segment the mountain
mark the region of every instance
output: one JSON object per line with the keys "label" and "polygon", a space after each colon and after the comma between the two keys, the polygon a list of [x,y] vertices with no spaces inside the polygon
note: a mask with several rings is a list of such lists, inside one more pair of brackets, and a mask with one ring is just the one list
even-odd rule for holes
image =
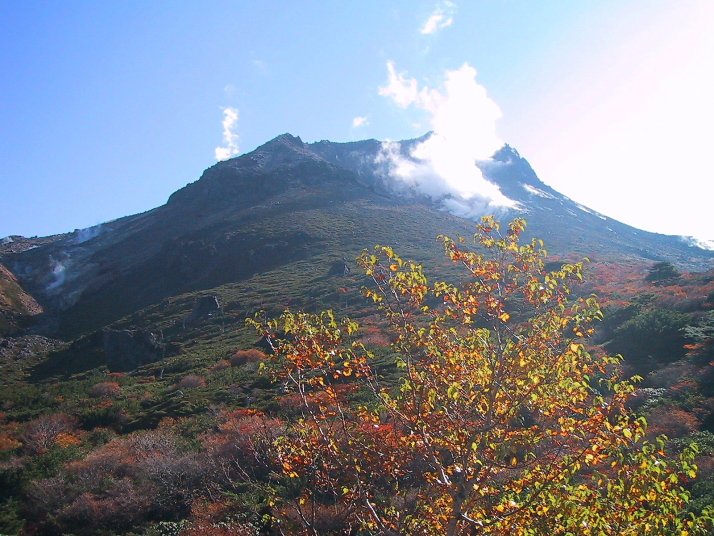
{"label": "mountain", "polygon": [[[445,212],[449,197],[434,198],[393,178],[384,157],[384,143],[374,140],[344,143],[329,142],[303,143],[299,138],[285,133],[246,155],[218,163],[206,170],[200,179],[175,192],[164,206],[82,230],[35,240],[11,237],[0,244],[0,306],[6,318],[35,317],[36,331],[71,338],[94,331],[145,308],[193,291],[211,292],[242,281],[243,294],[234,305],[242,311],[292,301],[303,307],[318,306],[340,285],[326,277],[350,264],[359,252],[378,243],[396,245],[404,256],[427,262],[438,257],[439,247],[434,238],[439,234],[470,236],[474,222]],[[572,201],[543,183],[516,150],[506,145],[489,160],[477,163],[484,176],[514,203],[512,208],[500,208],[501,220],[523,215],[528,221],[530,234],[544,239],[551,253],[607,259],[631,258],[649,262],[667,260],[687,269],[706,269],[714,264],[714,252],[687,245],[679,238],[637,230]],[[399,142],[397,149],[402,158],[410,159],[410,150],[426,138]],[[261,288],[259,278],[271,276],[274,285]],[[9,322],[6,332],[20,324]],[[281,292],[280,283],[292,290]]]}

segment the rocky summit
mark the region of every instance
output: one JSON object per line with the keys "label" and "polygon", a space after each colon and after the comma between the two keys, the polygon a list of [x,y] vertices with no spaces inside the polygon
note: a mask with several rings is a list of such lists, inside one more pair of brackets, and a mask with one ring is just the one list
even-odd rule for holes
{"label": "rocky summit", "polygon": [[[340,144],[327,141],[304,143],[300,138],[285,133],[247,154],[218,163],[206,170],[200,179],[173,193],[164,206],[85,229],[37,240],[9,237],[0,246],[0,304],[5,334],[26,326],[28,317],[34,319],[35,330],[67,338],[94,331],[139,310],[187,292],[205,291],[271,271],[288,273],[296,268],[329,272],[335,264],[348,267],[359,252],[376,244],[399,244],[417,257],[439,247],[433,239],[440,233],[467,236],[473,233],[473,221],[448,212],[453,193],[429,194],[396,178],[387,156],[385,144],[374,139]],[[543,183],[518,151],[506,145],[489,159],[475,163],[486,180],[496,186],[512,205],[498,207],[498,218],[526,217],[531,234],[544,239],[552,253],[605,258],[634,258],[651,262],[666,260],[688,269],[705,269],[712,266],[714,252],[690,246],[677,237],[651,233],[632,228],[573,201]],[[390,151],[406,162],[420,165],[412,149],[429,137],[389,144]]]}

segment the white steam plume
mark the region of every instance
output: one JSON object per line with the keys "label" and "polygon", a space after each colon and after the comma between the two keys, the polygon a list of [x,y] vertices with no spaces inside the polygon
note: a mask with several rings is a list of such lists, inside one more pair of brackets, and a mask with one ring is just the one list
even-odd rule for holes
{"label": "white steam plume", "polygon": [[448,1],[444,1],[437,6],[432,14],[421,29],[420,32],[423,34],[434,34],[439,30],[449,26],[453,23],[453,14],[455,10],[455,3]]}
{"label": "white steam plume", "polygon": [[484,178],[475,162],[489,159],[504,144],[496,134],[495,123],[502,115],[498,106],[487,94],[485,88],[476,82],[476,69],[465,63],[460,69],[446,72],[444,87],[440,90],[424,87],[420,89],[417,81],[397,72],[393,63],[389,62],[387,66],[389,74],[389,83],[378,92],[390,98],[398,105],[405,108],[414,106],[429,113],[433,134],[410,151],[411,159],[402,155],[397,144],[390,142],[384,144],[379,160],[389,166],[390,175],[436,200],[442,200],[446,209],[463,216],[481,215],[486,212],[515,207],[516,203],[504,196],[496,186]]}
{"label": "white steam plume", "polygon": [[99,235],[103,230],[103,224],[98,224],[94,226],[75,230],[75,243],[80,244],[85,242]]}
{"label": "white steam plume", "polygon": [[239,138],[235,131],[238,121],[239,114],[237,109],[230,107],[223,109],[224,118],[222,122],[223,130],[223,140],[224,146],[215,148],[215,158],[219,161],[226,160],[238,154],[239,152]]}
{"label": "white steam plume", "polygon": [[66,277],[66,270],[69,258],[65,253],[66,259],[58,260],[51,256],[50,257],[51,272],[48,276],[50,280],[45,289],[47,293],[52,293],[61,287],[65,283]]}

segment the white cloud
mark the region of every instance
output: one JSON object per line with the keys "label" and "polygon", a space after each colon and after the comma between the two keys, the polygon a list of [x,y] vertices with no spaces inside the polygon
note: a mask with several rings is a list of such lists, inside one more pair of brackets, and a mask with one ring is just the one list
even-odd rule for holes
{"label": "white cloud", "polygon": [[224,118],[222,122],[223,130],[223,142],[224,146],[215,148],[215,158],[219,161],[226,160],[238,154],[239,152],[239,138],[235,131],[238,122],[239,114],[237,109],[229,107],[223,109]]}
{"label": "white cloud", "polygon": [[367,117],[355,117],[353,120],[352,124],[354,128],[356,128],[369,125],[369,122]]}
{"label": "white cloud", "polygon": [[449,26],[453,23],[453,17],[456,5],[452,2],[448,1],[444,1],[437,6],[420,31],[423,34],[433,34],[440,30]]}
{"label": "white cloud", "polygon": [[504,196],[496,186],[483,178],[476,161],[489,159],[503,144],[496,132],[495,123],[502,115],[498,106],[488,95],[485,88],[476,81],[477,70],[465,63],[460,69],[446,72],[442,90],[424,86],[420,89],[417,81],[397,72],[392,62],[387,64],[390,82],[378,92],[390,98],[399,106],[405,108],[413,106],[428,113],[433,134],[412,149],[409,158],[403,156],[398,145],[390,142],[386,143],[379,158],[381,162],[387,164],[391,175],[404,183],[435,199],[450,198],[444,203],[447,209],[461,215],[475,215],[515,206],[514,202]]}

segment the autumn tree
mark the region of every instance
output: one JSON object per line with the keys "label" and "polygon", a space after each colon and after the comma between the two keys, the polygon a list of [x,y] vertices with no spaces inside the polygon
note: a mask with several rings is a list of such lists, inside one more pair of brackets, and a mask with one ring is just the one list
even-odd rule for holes
{"label": "autumn tree", "polygon": [[660,445],[645,442],[645,422],[629,414],[625,406],[634,386],[618,377],[619,359],[588,352],[585,340],[602,314],[594,297],[571,298],[571,288],[583,278],[583,264],[564,264],[554,271],[545,271],[543,242],[520,243],[526,222],[517,218],[503,234],[494,218],[484,218],[474,238],[475,250],[466,249],[465,240],[439,237],[450,260],[464,268],[464,283],[430,282],[419,264],[401,259],[391,248],[379,246],[359,257],[359,264],[375,284],[365,292],[379,306],[389,325],[400,375],[397,387],[386,383],[371,366],[371,352],[360,342],[358,325],[350,320],[337,321],[330,311],[317,315],[287,312],[275,321],[254,324],[273,344],[276,351],[273,373],[303,410],[275,445],[275,459],[282,477],[276,481],[274,516],[282,534],[467,535],[515,535],[702,534],[708,520],[683,514],[688,498],[682,481],[695,476],[691,449],[677,462],[666,459]]}

